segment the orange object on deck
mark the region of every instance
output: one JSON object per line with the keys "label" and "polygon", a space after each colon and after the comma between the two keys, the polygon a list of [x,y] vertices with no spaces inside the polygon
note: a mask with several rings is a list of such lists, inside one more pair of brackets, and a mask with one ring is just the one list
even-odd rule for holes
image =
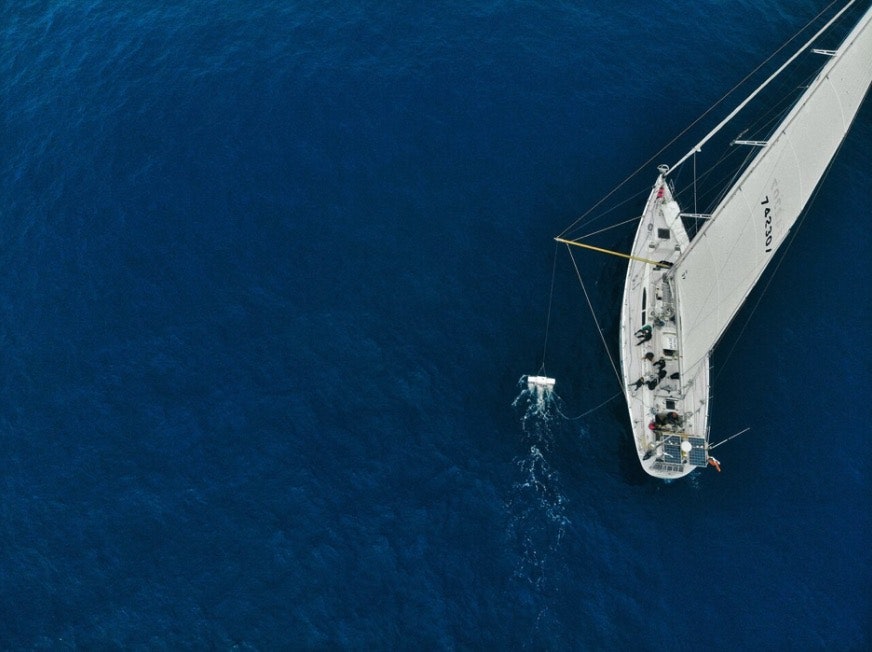
{"label": "orange object on deck", "polygon": [[721,469],[719,461],[715,458],[713,457],[709,457],[708,460],[709,465],[713,466],[719,472],[721,472]]}

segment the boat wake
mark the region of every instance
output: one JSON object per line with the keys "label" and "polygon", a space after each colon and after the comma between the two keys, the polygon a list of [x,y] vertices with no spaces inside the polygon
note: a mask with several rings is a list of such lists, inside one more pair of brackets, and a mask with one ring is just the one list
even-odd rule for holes
{"label": "boat wake", "polygon": [[507,504],[510,517],[508,536],[519,558],[512,579],[519,584],[524,603],[535,613],[534,629],[547,625],[543,621],[548,612],[548,598],[556,589],[551,585],[552,557],[559,547],[569,523],[566,513],[566,498],[561,488],[559,473],[553,469],[549,461],[555,439],[565,421],[560,412],[559,398],[554,391],[553,385],[529,383],[527,376],[520,378],[521,391],[511,405],[521,414],[521,423],[525,452],[514,459],[517,473]]}

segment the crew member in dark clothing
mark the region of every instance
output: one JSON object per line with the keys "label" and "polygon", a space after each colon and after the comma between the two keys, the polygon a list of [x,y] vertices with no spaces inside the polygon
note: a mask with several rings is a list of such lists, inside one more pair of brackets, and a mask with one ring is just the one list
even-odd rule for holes
{"label": "crew member in dark clothing", "polygon": [[670,375],[670,379],[677,380],[680,378],[680,373],[678,372],[676,372]]}
{"label": "crew member in dark clothing", "polygon": [[658,372],[658,379],[661,380],[666,377],[667,373],[665,369],[664,368],[660,368]]}
{"label": "crew member in dark clothing", "polygon": [[665,359],[661,358],[661,359],[657,361],[652,363],[653,365],[654,366],[661,370],[665,369],[666,363]]}
{"label": "crew member in dark clothing", "polygon": [[635,336],[640,339],[637,342],[637,346],[652,339],[652,327],[649,325],[644,325],[640,330],[636,331]]}
{"label": "crew member in dark clothing", "polygon": [[644,385],[646,381],[645,381],[644,377],[640,377],[635,383],[631,383],[631,386],[634,391],[639,389],[642,385]]}
{"label": "crew member in dark clothing", "polygon": [[647,386],[650,390],[654,390],[658,384],[659,380],[658,378],[655,378],[647,382]]}

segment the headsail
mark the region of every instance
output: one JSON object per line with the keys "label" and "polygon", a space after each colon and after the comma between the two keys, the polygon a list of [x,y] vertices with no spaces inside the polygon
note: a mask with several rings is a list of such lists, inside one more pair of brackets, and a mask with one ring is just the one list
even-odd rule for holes
{"label": "headsail", "polygon": [[707,356],[740,308],[801,213],[838,149],[872,81],[872,12],[870,8],[759,152],[676,263],[671,272],[680,322],[683,377],[692,378],[694,368],[707,361]]}

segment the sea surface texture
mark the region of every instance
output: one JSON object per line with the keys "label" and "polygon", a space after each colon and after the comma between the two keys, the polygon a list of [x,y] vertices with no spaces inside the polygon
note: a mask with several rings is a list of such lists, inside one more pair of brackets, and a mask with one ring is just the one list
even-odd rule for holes
{"label": "sea surface texture", "polygon": [[[431,2],[22,1],[0,8],[0,487],[0,649],[276,650],[719,649],[864,650],[872,645],[870,487],[872,108],[868,99],[777,271],[768,273],[714,356],[712,441],[752,428],[717,451],[724,472],[707,469],[670,485],[644,476],[635,457],[624,402],[597,329],[614,352],[624,264],[597,254],[575,254],[600,322],[593,322],[570,257],[552,238],[662,147],[825,6],[816,0],[564,2],[477,0]],[[557,388],[539,402],[518,380],[543,368]],[[655,163],[672,163],[685,152],[678,146],[657,157],[633,183],[644,194],[655,180]],[[609,216],[613,224],[640,214],[643,196]],[[630,246],[632,223],[606,237],[614,249]]]}

